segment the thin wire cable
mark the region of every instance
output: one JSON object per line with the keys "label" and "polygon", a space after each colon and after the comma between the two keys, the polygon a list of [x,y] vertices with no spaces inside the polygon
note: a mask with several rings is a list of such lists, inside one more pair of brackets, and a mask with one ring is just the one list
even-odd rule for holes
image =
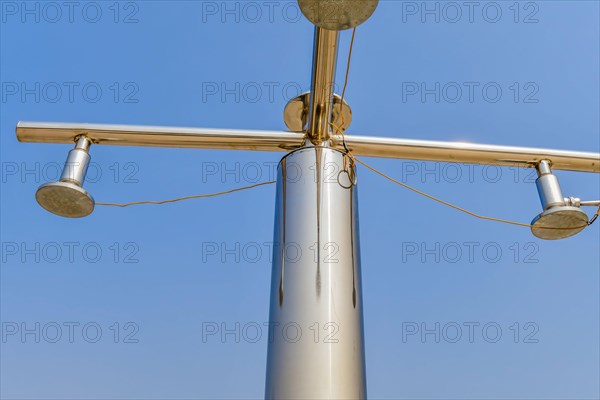
{"label": "thin wire cable", "polygon": [[[390,181],[414,192],[420,195],[469,215],[480,219],[508,224],[518,226],[531,228],[533,225],[492,217],[484,216],[473,212],[424,192],[409,185],[395,179],[360,160],[351,154],[348,155],[356,162],[362,165],[368,169]],[[600,215],[600,207],[597,212],[591,220],[589,220],[587,224],[582,226],[568,228],[554,227],[536,226],[536,229],[553,229],[557,230],[576,229],[582,229],[592,224]]]}
{"label": "thin wire cable", "polygon": [[208,194],[196,195],[178,198],[169,200],[159,201],[144,201],[127,203],[123,204],[113,203],[95,203],[99,206],[114,207],[122,207],[120,208],[128,207],[136,205],[161,205],[169,203],[173,203],[183,201],[194,199],[214,197],[225,195],[241,191],[248,190],[258,187],[268,185],[275,184],[277,181],[270,181],[233,189],[221,192]]}
{"label": "thin wire cable", "polygon": [[[345,169],[349,167],[353,170],[353,165],[347,162],[347,158],[359,164],[392,182],[412,191],[420,195],[469,215],[479,219],[508,224],[516,226],[532,228],[531,224],[522,223],[509,220],[481,215],[468,210],[424,192],[409,185],[395,179],[360,160],[354,156],[346,144],[344,130],[330,121],[330,124],[342,138],[342,143],[345,151],[344,164]],[[353,30],[349,51],[344,85],[341,98],[341,111],[344,107],[344,99],[349,80],[349,75],[353,49],[355,39],[356,27]],[[537,229],[579,229],[591,225],[600,215],[600,206],[597,212],[592,219],[591,218],[585,226],[570,228],[562,228],[538,226]],[[344,114],[341,112],[341,126],[344,127]],[[349,172],[347,171],[348,175],[351,176]]]}
{"label": "thin wire cable", "polygon": [[[343,109],[345,105],[344,102],[346,92],[349,80],[349,76],[350,70],[354,44],[357,27],[354,27],[352,33],[349,49],[348,57],[345,76],[344,84],[341,97],[340,110],[341,120],[341,124],[343,127],[345,123]],[[342,129],[332,124],[337,131],[342,134],[342,142],[345,150],[347,154],[351,152],[346,145],[345,136]]]}
{"label": "thin wire cable", "polygon": [[358,159],[351,155],[351,157],[358,163],[362,165],[370,170],[394,183],[395,183],[420,195],[426,197],[430,199],[467,214],[477,218],[519,226],[526,227],[530,227],[532,225],[503,219],[484,216],[470,211],[458,206],[438,198],[413,187],[395,179]]}
{"label": "thin wire cable", "polygon": [[[345,167],[353,170],[354,165],[346,163],[347,158],[360,164],[375,173],[394,183],[425,197],[459,211],[479,219],[508,224],[523,227],[533,227],[532,225],[498,218],[484,216],[473,212],[438,198],[397,180],[362,161],[355,157],[347,146],[343,129],[331,122],[329,123],[342,137],[342,141],[345,152]],[[216,193],[190,196],[168,200],[160,201],[148,201],[134,202],[122,204],[112,203],[95,203],[99,206],[116,207],[122,208],[137,205],[160,205],[195,199],[221,196],[262,186],[274,184],[277,181],[269,181]],[[345,95],[349,80],[349,75],[356,30],[356,26],[353,30],[350,44],[347,64],[344,84],[341,99],[340,113],[341,115],[341,125],[344,126],[344,115],[343,111]],[[600,206],[595,215],[588,222],[586,226],[592,225],[600,215]],[[580,229],[584,227],[565,228],[545,227],[541,226],[537,229]],[[304,133],[307,134],[307,128]]]}

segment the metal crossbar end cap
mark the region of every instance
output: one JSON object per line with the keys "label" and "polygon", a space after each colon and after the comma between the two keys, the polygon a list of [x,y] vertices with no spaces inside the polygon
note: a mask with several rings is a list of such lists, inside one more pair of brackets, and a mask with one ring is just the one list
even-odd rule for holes
{"label": "metal crossbar end cap", "polygon": [[58,181],[45,184],[39,187],[35,196],[38,203],[46,210],[52,213],[63,217],[72,218],[81,218],[89,215],[94,211],[95,202],[91,195],[82,187],[74,183]]}
{"label": "metal crossbar end cap", "polygon": [[532,222],[531,232],[538,238],[546,240],[556,240],[570,237],[580,232],[588,226],[588,218],[587,214],[577,207],[565,206],[552,207],[538,215]]}
{"label": "metal crossbar end cap", "polygon": [[363,23],[371,17],[378,5],[379,0],[338,0],[334,1],[328,0],[298,0],[299,5],[302,12],[307,19],[319,28],[335,31],[346,30],[357,26]]}

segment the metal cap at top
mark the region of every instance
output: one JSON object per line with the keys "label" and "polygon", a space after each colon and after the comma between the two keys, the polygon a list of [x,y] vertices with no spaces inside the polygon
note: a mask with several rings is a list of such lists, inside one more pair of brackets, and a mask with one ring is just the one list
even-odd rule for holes
{"label": "metal cap at top", "polygon": [[354,28],[369,19],[377,7],[379,0],[298,0],[300,8],[305,17],[318,27],[329,30],[338,31]]}

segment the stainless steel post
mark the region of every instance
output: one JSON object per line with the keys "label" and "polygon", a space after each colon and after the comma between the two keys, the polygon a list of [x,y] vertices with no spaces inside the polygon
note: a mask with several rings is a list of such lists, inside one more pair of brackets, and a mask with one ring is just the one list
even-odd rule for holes
{"label": "stainless steel post", "polygon": [[343,154],[337,150],[321,147],[305,147],[288,154],[279,164],[276,208],[274,257],[272,274],[270,312],[270,330],[267,362],[266,399],[357,399],[366,397],[366,387],[360,259],[358,234],[357,189],[351,178],[355,177],[352,166],[347,174]]}
{"label": "stainless steel post", "polygon": [[329,140],[331,129],[330,125],[331,120],[338,50],[339,38],[339,32],[316,27],[315,28],[312,80],[308,117],[308,134],[311,141],[315,144],[321,144]]}

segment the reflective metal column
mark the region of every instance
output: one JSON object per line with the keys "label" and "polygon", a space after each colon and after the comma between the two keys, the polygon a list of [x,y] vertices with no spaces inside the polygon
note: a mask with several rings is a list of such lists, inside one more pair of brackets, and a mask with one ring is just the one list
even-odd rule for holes
{"label": "reflective metal column", "polygon": [[270,327],[265,398],[271,399],[357,399],[366,397],[365,357],[364,352],[361,279],[357,208],[357,190],[345,168],[343,154],[337,150],[321,147],[304,147],[285,156],[279,166],[276,208],[274,256],[271,288]]}
{"label": "reflective metal column", "polygon": [[335,76],[337,61],[339,41],[339,32],[327,30],[319,27],[315,27],[315,31],[312,80],[308,113],[308,135],[313,144],[319,145],[329,140],[331,129],[330,125],[332,112],[333,98],[335,86]]}

